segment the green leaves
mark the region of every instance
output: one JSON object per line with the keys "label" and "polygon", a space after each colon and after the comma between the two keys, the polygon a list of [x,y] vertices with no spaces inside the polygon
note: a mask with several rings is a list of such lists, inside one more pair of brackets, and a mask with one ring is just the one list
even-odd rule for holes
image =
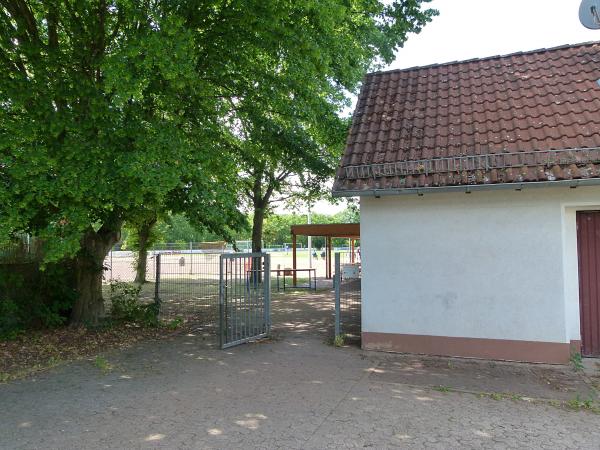
{"label": "green leaves", "polygon": [[348,122],[340,117],[366,70],[389,58],[410,32],[418,31],[433,15],[416,0],[397,1],[388,5],[376,0],[310,0],[305,2],[252,0],[212,1],[186,0],[180,2],[121,0],[105,3],[88,1],[68,2],[3,1],[0,10],[0,168],[0,235],[7,236],[24,231],[48,239],[50,260],[77,253],[82,235],[95,224],[130,222],[147,212],[184,212],[197,225],[225,234],[244,225],[239,194],[254,175],[259,177],[265,189],[284,190],[288,173],[312,190],[331,174],[341,149]]}

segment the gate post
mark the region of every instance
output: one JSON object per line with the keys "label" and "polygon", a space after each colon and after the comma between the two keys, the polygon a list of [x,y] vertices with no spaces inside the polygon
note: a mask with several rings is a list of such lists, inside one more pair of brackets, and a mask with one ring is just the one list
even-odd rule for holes
{"label": "gate post", "polygon": [[264,255],[264,272],[263,276],[265,307],[264,305],[265,323],[266,332],[269,336],[271,326],[270,303],[271,295],[270,254],[266,253]]}
{"label": "gate post", "polygon": [[220,254],[219,275],[219,329],[218,333],[219,339],[219,345],[222,350],[224,348],[225,340],[225,336],[224,311],[224,263],[225,261],[224,254]]}
{"label": "gate post", "polygon": [[335,271],[333,283],[334,283],[335,295],[335,337],[340,336],[340,297],[341,273],[340,266],[341,268],[340,259],[340,254],[338,251],[335,255]]}
{"label": "gate post", "polygon": [[155,267],[155,288],[154,299],[156,307],[158,312],[160,312],[161,300],[159,295],[160,287],[160,281],[161,259],[161,254],[157,252],[156,256]]}
{"label": "gate post", "polygon": [[189,245],[190,249],[190,273],[188,274],[192,275],[193,273],[192,265],[193,261],[193,243],[190,241]]}

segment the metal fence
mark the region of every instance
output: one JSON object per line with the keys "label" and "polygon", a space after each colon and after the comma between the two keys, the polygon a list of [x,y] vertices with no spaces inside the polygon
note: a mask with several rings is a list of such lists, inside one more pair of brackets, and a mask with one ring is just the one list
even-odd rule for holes
{"label": "metal fence", "polygon": [[44,242],[24,235],[21,239],[9,242],[0,242],[0,263],[9,264],[15,264],[27,263],[36,261],[40,262],[43,258]]}
{"label": "metal fence", "polygon": [[154,258],[154,268],[155,284],[154,297],[159,299],[161,304],[161,318],[180,318],[184,320],[209,325],[216,325],[218,317],[219,299],[220,259],[221,253],[214,253],[182,254],[173,253],[169,254],[157,254]]}
{"label": "metal fence", "polygon": [[[159,304],[160,318],[167,321],[178,319],[203,329],[218,337],[221,347],[225,348],[267,336],[270,328],[270,256],[265,253],[224,253],[169,251],[148,255],[146,267],[146,282],[142,286],[140,301],[146,303],[153,302]],[[114,282],[134,283],[136,273],[137,256],[130,252],[111,252],[105,262],[105,298],[110,299],[110,285]]]}
{"label": "metal fence", "polygon": [[361,329],[361,266],[360,255],[356,252],[335,252],[335,272],[334,277],[335,299],[335,336],[343,336],[345,342],[360,343]]}
{"label": "metal fence", "polygon": [[[201,325],[210,325],[214,326],[218,325],[219,302],[220,253],[175,251],[157,252],[148,255],[146,265],[146,282],[141,286],[140,301],[147,303],[160,300],[160,318],[166,320],[176,319]],[[119,281],[129,283],[135,282],[137,256],[134,252],[114,251],[109,254],[105,261],[105,273],[104,280],[105,298],[109,299],[110,283]]]}

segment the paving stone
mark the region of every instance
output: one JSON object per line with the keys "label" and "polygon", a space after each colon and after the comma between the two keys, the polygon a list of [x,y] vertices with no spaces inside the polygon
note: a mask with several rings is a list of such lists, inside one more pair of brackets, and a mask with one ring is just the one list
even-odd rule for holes
{"label": "paving stone", "polygon": [[35,377],[0,386],[0,449],[189,449],[275,448],[298,449],[343,448],[428,448],[451,449],[478,448],[518,449],[527,448],[600,448],[600,416],[587,412],[574,412],[548,405],[507,399],[500,400],[459,392],[438,392],[426,384],[409,383],[394,370],[385,371],[404,357],[377,353],[366,353],[357,348],[335,348],[325,343],[331,309],[325,294],[315,296],[307,295],[287,300],[292,316],[275,311],[276,339],[270,342],[245,345],[224,352],[207,346],[202,338],[191,335],[158,342],[148,342],[127,350],[104,355],[116,369],[105,375],[88,360],[59,367]]}

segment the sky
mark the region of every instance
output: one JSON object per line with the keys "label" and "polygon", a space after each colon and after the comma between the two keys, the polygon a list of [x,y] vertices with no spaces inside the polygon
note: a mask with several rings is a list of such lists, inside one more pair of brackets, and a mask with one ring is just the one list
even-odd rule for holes
{"label": "sky", "polygon": [[395,69],[511,53],[516,52],[596,40],[600,40],[600,30],[588,30],[581,25],[578,18],[580,0],[435,0],[430,3],[431,7],[437,10],[441,13],[418,34],[410,36],[402,49],[397,52],[395,61],[387,68]]}
{"label": "sky", "polygon": [[[600,30],[588,30],[580,24],[578,16],[580,0],[434,0],[429,5],[441,13],[418,34],[411,34],[402,48],[397,52],[395,61],[386,68],[391,70],[496,55],[596,40],[600,41]],[[344,208],[344,204],[336,205],[323,201],[314,205],[312,210],[321,213],[334,213]]]}

